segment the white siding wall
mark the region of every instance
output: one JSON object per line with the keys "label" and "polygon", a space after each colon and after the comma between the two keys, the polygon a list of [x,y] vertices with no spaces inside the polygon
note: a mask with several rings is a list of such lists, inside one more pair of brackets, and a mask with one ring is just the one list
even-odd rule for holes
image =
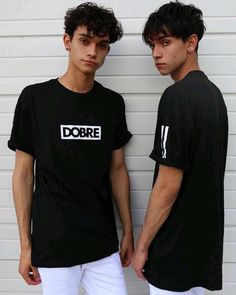
{"label": "white siding wall", "polygon": [[[18,95],[24,86],[58,76],[66,69],[67,59],[62,43],[63,25],[63,17],[67,8],[78,5],[82,1],[64,0],[0,0],[0,7],[0,295],[40,294],[40,287],[30,287],[26,285],[17,273],[19,250],[19,245],[16,221],[11,192],[11,177],[14,164],[14,153],[7,149],[7,142],[10,133],[14,108]],[[108,7],[112,7],[122,22],[126,34],[121,41],[113,45],[104,67],[99,71],[97,79],[107,86],[121,93],[125,97],[128,123],[130,129],[134,135],[130,143],[126,148],[126,158],[131,178],[132,204],[133,219],[136,233],[142,223],[151,186],[154,164],[148,157],[152,148],[156,118],[156,110],[161,93],[171,82],[170,78],[160,77],[153,65],[149,50],[143,43],[140,35],[146,17],[155,9],[167,1],[145,0],[136,1],[132,0],[121,1],[115,0],[99,0],[98,3]],[[232,0],[194,0],[191,2],[203,10],[207,27],[207,32],[201,43],[199,52],[201,67],[206,73],[222,90],[228,108],[230,124],[229,134],[229,143],[225,184],[226,223],[225,230],[224,265],[224,288],[222,292],[216,292],[217,295],[236,295],[236,136],[236,2]],[[128,269],[126,272],[129,294],[148,294],[147,286],[144,282],[137,280],[132,270]]]}

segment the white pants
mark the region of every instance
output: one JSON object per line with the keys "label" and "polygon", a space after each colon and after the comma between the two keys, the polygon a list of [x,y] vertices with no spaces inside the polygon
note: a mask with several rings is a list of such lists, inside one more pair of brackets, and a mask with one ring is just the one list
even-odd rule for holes
{"label": "white pants", "polygon": [[71,267],[55,268],[38,268],[42,282],[43,295],[78,295],[79,284],[82,284],[87,295],[127,295],[126,283],[125,282],[124,275],[120,259],[119,253],[117,252],[105,258],[92,262]]}
{"label": "white pants", "polygon": [[177,292],[173,291],[163,290],[153,286],[154,285],[149,284],[150,290],[150,295],[204,295],[204,288],[200,287],[195,287],[187,291],[181,292]]}

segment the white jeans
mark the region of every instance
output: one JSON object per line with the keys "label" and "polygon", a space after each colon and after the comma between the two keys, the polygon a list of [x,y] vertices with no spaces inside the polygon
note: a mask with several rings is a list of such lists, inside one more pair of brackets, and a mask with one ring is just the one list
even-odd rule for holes
{"label": "white jeans", "polygon": [[127,295],[126,283],[125,282],[124,275],[120,259],[119,253],[117,252],[105,258],[92,262],[71,267],[55,268],[38,268],[42,282],[43,295],[78,295],[79,284],[82,284],[87,295]]}
{"label": "white jeans", "polygon": [[195,287],[187,291],[181,292],[177,292],[173,291],[163,290],[153,286],[154,285],[149,284],[150,290],[150,295],[204,295],[204,288],[200,287]]}

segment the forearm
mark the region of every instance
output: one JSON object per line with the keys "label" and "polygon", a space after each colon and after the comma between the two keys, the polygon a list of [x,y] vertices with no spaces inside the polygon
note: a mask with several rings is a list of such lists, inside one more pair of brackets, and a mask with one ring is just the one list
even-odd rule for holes
{"label": "forearm", "polygon": [[145,218],[144,223],[141,230],[139,239],[137,245],[137,250],[142,251],[147,251],[152,241],[159,230],[168,217],[170,213],[173,203],[173,202],[166,201],[164,196],[162,196],[161,192],[152,191],[150,197],[146,215]]}
{"label": "forearm", "polygon": [[151,193],[143,227],[141,231],[137,246],[137,250],[143,251],[147,251],[152,241],[159,230],[168,217],[171,211],[171,209],[178,195],[181,186],[183,175],[183,171],[179,169],[162,165],[159,165],[159,170],[157,179],[154,185]]}
{"label": "forearm", "polygon": [[33,183],[34,179],[33,177],[33,173],[29,172],[30,173],[23,173],[19,169],[15,169],[13,176],[13,194],[18,224],[20,238],[21,250],[31,247],[31,209],[33,193]]}
{"label": "forearm", "polygon": [[132,235],[132,221],[131,217],[130,198],[130,186],[128,173],[126,168],[125,165],[117,169],[112,169],[110,175],[112,186],[113,195],[118,211],[123,229],[124,235]]}

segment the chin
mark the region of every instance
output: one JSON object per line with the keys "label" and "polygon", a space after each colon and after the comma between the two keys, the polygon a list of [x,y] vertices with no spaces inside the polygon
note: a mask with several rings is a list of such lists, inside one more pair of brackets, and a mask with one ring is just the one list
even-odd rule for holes
{"label": "chin", "polygon": [[159,72],[162,76],[166,76],[170,74],[170,72],[164,71],[159,71]]}

